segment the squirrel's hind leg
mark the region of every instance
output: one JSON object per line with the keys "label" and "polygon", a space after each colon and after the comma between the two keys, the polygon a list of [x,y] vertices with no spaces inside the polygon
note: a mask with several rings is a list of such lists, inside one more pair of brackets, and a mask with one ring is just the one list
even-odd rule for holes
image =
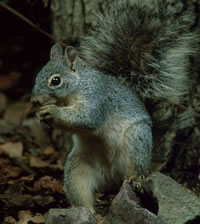
{"label": "squirrel's hind leg", "polygon": [[136,123],[126,131],[125,138],[125,144],[128,149],[129,154],[132,162],[133,168],[133,173],[132,175],[136,177],[146,176],[149,174],[149,170],[151,161],[152,153],[152,135],[151,126],[147,123],[143,121]]}
{"label": "squirrel's hind leg", "polygon": [[97,183],[94,171],[94,168],[92,167],[81,159],[81,155],[80,154],[76,154],[72,152],[72,153],[67,160],[65,165],[64,184],[64,190],[68,199],[70,202],[72,206],[81,207],[85,207],[89,208],[92,213],[95,213],[94,207],[95,197],[95,191]]}

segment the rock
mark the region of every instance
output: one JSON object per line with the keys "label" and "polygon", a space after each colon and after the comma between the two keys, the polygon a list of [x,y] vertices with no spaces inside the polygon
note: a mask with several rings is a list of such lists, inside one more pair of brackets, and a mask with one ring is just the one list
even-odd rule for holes
{"label": "rock", "polygon": [[179,184],[171,178],[165,175],[157,172],[151,174],[148,178],[148,184],[154,196],[157,199],[159,207],[158,215],[164,223],[169,224],[182,224],[187,222],[190,223],[194,223],[191,221],[197,219],[200,214],[200,198],[196,196],[193,192],[183,186]]}
{"label": "rock", "polygon": [[157,224],[161,223],[156,215],[147,210],[147,209],[143,208],[139,205],[139,201],[136,196],[132,189],[131,185],[126,181],[125,181],[122,186],[119,193],[118,194],[114,199],[111,204],[110,211],[104,222],[104,224]]}
{"label": "rock", "polygon": [[45,224],[56,224],[54,223],[61,224],[97,224],[97,222],[95,218],[88,208],[78,207],[77,208],[65,209],[50,209],[45,216]]}

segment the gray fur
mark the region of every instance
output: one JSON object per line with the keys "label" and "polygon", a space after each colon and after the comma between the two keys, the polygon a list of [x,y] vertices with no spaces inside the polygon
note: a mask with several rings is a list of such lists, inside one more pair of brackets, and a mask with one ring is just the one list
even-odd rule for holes
{"label": "gray fur", "polygon": [[[144,103],[151,117],[153,125],[154,149],[155,162],[165,163],[171,147],[170,143],[175,136],[173,132],[190,124],[192,120],[190,116],[176,109],[176,104],[184,103],[184,98],[188,91],[188,76],[189,58],[197,52],[195,48],[197,41],[197,37],[195,33],[190,30],[193,24],[194,18],[190,12],[176,13],[167,1],[163,0],[134,0],[130,1],[120,0],[116,0],[104,15],[99,13],[97,27],[89,35],[82,38],[80,50],[83,58],[93,67],[105,73],[123,80],[131,86]],[[182,124],[183,119],[185,124]]]}
{"label": "gray fur", "polygon": [[193,20],[193,16],[188,13],[178,17],[170,11],[170,7],[165,0],[133,0],[131,5],[126,1],[119,0],[114,2],[111,8],[103,15],[99,14],[99,18],[97,28],[89,36],[83,37],[80,50],[82,54],[91,65],[100,70],[116,77],[123,77],[133,86],[136,93],[144,99],[161,100],[166,100],[173,103],[179,102],[181,97],[186,93],[188,88],[187,79],[188,60],[190,55],[194,52],[195,35],[189,29]]}

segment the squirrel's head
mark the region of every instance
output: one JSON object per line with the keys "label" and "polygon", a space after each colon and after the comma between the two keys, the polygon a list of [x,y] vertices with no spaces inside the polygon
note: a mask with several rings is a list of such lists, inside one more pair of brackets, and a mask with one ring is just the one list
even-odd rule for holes
{"label": "squirrel's head", "polygon": [[54,103],[64,102],[62,99],[76,92],[79,76],[77,71],[78,69],[78,61],[80,60],[77,56],[76,50],[72,47],[66,47],[64,54],[62,49],[60,45],[56,44],[51,48],[50,57],[50,61],[43,67],[41,71],[37,74],[34,87],[32,93],[32,102],[42,105]]}

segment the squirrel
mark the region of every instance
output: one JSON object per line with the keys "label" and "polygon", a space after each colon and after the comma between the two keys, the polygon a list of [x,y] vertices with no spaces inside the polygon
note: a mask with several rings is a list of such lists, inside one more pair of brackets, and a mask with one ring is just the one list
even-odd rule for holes
{"label": "squirrel", "polygon": [[98,23],[94,30],[88,35],[82,38],[79,49],[68,46],[64,52],[57,43],[51,48],[50,60],[37,75],[32,93],[32,102],[41,104],[37,115],[40,120],[73,133],[73,147],[66,160],[64,172],[64,190],[68,199],[73,206],[80,206],[87,207],[94,213],[95,192],[119,187],[124,177],[133,177],[137,178],[149,175],[153,149],[162,147],[166,133],[172,128],[176,128],[182,116],[180,112],[173,113],[171,109],[176,104],[182,102],[188,90],[188,72],[189,58],[194,52],[195,34],[190,31],[193,16],[189,13],[178,15],[170,9],[170,4],[159,0],[134,0],[130,2],[123,0],[116,0],[106,12],[98,16]]}

